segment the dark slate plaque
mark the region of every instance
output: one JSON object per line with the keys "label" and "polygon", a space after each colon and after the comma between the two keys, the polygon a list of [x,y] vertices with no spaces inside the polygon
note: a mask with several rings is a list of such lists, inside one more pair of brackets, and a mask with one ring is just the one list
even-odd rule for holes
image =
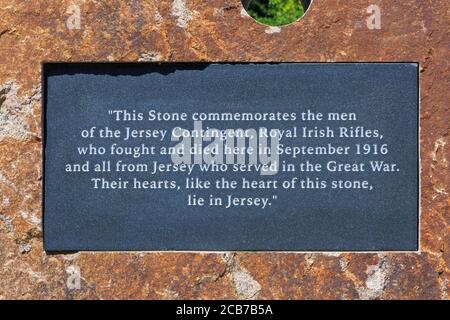
{"label": "dark slate plaque", "polygon": [[[325,251],[418,250],[418,65],[414,63],[374,63],[180,64],[44,64],[45,95],[44,112],[44,241],[46,250],[268,250]],[[209,128],[258,133],[258,143],[265,139],[265,133],[276,133],[278,145],[270,144],[273,158],[268,164],[276,166],[276,171],[264,174],[262,157],[254,165],[236,163],[207,167],[203,164],[178,164],[165,151],[174,150],[181,140],[171,139],[172,133],[193,132],[195,119],[202,120],[203,133]],[[221,148],[227,145],[212,138],[198,142],[204,152],[213,140]]]}

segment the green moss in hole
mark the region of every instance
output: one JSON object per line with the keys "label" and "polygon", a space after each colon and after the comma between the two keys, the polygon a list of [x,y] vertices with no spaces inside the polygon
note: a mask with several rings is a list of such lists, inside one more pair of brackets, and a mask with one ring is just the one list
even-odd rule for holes
{"label": "green moss in hole", "polygon": [[301,0],[247,0],[247,2],[250,2],[247,8],[248,14],[260,23],[272,26],[280,26],[288,24],[293,22],[299,19],[304,13],[304,9],[300,1]]}

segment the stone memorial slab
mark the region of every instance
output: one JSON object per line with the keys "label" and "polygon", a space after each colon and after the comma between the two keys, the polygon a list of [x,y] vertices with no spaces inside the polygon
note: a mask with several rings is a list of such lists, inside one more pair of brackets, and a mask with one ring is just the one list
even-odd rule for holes
{"label": "stone memorial slab", "polygon": [[209,250],[369,251],[376,250],[389,251],[418,250],[418,65],[414,63],[368,63],[188,64],[171,64],[45,64],[44,157],[44,238],[46,250]]}
{"label": "stone memorial slab", "polygon": [[[44,1],[0,0],[0,299],[290,299],[411,299],[449,299],[450,234],[449,230],[450,194],[449,154],[450,136],[448,33],[448,0],[311,1],[301,17],[288,14],[269,25],[248,0]],[[282,144],[294,147],[336,144],[389,144],[387,155],[301,155],[293,160],[291,154],[280,155],[279,160],[296,164],[297,171],[280,171],[273,175],[262,175],[257,172],[194,174],[201,180],[240,180],[296,180],[296,188],[309,176],[325,180],[368,180],[373,189],[304,189],[214,190],[167,190],[151,188],[151,181],[162,179],[184,181],[187,172],[161,172],[154,176],[143,172],[98,172],[98,177],[148,180],[143,190],[92,188],[95,163],[109,160],[113,171],[117,160],[138,164],[144,159],[157,159],[157,155],[135,157],[107,154],[114,142],[120,147],[144,144],[157,147],[177,145],[169,133],[160,142],[157,130],[170,130],[177,124],[190,131],[194,130],[193,112],[227,112],[229,107],[238,113],[281,112],[283,108],[295,111],[297,120],[247,123],[240,120],[202,123],[202,128],[273,128],[283,130],[306,127],[361,127],[382,132],[383,138],[298,138],[284,136]],[[134,110],[138,113],[172,107],[163,101],[174,103],[190,120],[168,123],[144,120],[116,121],[108,110]],[[270,89],[261,68],[246,72],[259,75],[244,81],[221,81],[220,90],[214,87],[215,62],[241,62],[237,69],[222,70],[236,76],[249,63],[264,63],[257,68],[273,67]],[[326,163],[333,158],[340,162],[385,161],[398,164],[399,172],[327,172]],[[210,192],[216,198],[232,194],[249,198],[274,198],[264,209],[255,206],[211,207],[207,205]],[[298,120],[306,110],[327,117],[330,109],[344,118],[343,112],[354,112],[357,120]],[[283,251],[188,251],[158,251],[163,250],[216,250],[220,248],[252,248],[242,241],[251,237],[246,227],[254,228],[252,242],[265,250],[272,248]],[[108,127],[121,132],[119,138],[81,138],[81,132],[94,126],[99,130]],[[325,65],[304,65],[290,75],[294,84],[277,74],[284,63],[321,62]],[[152,137],[137,137],[127,141],[120,140],[125,128],[150,130]],[[91,144],[105,146],[105,155],[79,155],[78,148]],[[208,231],[184,247],[179,243],[193,233],[193,224]],[[415,71],[419,71],[420,107],[417,111],[413,80]],[[419,166],[414,161],[416,123],[419,118]],[[180,205],[187,206],[188,194],[196,195],[195,206],[182,211]],[[276,103],[280,96],[299,98],[295,103]],[[152,234],[139,231],[152,228],[162,241],[149,241]],[[223,221],[245,221],[234,231]],[[341,68],[349,68],[349,77],[334,77]],[[184,90],[174,82],[182,77],[191,79],[180,83],[191,88]],[[361,80],[356,86],[354,78],[357,69],[361,69]],[[90,172],[77,171],[88,160]],[[210,90],[193,90],[203,81]],[[322,70],[306,78],[307,68]],[[416,188],[413,174],[418,168],[420,177]],[[376,65],[350,64],[356,62],[385,62]],[[306,239],[318,246],[318,251],[306,246]],[[219,229],[214,238],[206,225]],[[164,164],[173,163],[171,157],[160,157]],[[167,229],[148,226],[151,220]],[[262,235],[264,228],[278,231]],[[118,251],[120,243],[122,250],[159,250],[155,251]],[[158,91],[147,90],[151,82]],[[170,227],[168,218],[178,218]],[[168,94],[173,86],[181,90]],[[318,161],[322,171],[314,171]],[[112,250],[72,252],[76,250]],[[221,242],[207,242],[207,237]],[[320,200],[311,206],[314,197]],[[68,66],[64,63],[84,63]]]}

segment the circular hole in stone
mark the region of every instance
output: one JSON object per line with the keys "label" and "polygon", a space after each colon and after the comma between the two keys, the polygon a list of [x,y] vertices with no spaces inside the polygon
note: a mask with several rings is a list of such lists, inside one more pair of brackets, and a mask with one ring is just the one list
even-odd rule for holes
{"label": "circular hole in stone", "polygon": [[249,15],[258,22],[270,26],[283,26],[296,21],[303,16],[310,6],[312,0],[241,0],[243,6]]}

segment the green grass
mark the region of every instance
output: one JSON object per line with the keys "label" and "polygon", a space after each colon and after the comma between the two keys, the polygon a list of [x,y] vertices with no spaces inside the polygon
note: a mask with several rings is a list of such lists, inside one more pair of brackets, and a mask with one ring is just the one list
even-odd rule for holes
{"label": "green grass", "polygon": [[304,10],[300,0],[253,0],[250,4],[247,10],[250,16],[251,16],[256,20],[261,23],[272,26],[279,26],[288,24],[293,22],[300,18],[304,14]]}

